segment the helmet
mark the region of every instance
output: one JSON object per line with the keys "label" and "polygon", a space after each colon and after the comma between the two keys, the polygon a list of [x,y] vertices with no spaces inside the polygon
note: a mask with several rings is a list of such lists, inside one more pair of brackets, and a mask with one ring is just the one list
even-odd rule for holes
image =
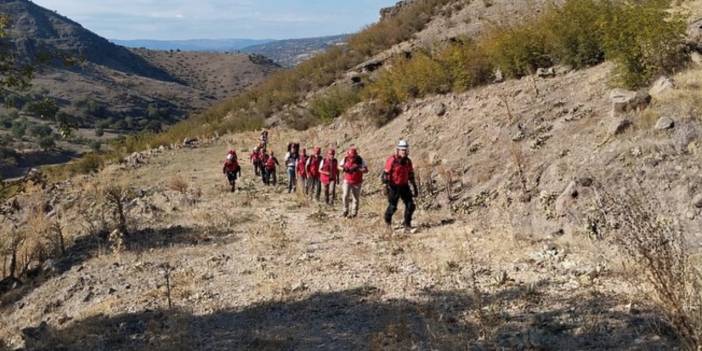
{"label": "helmet", "polygon": [[409,148],[409,144],[403,139],[402,139],[398,142],[397,147],[397,149],[400,150],[406,150]]}
{"label": "helmet", "polygon": [[235,156],[234,154],[230,153],[229,153],[226,158],[229,162],[230,161],[234,160]]}

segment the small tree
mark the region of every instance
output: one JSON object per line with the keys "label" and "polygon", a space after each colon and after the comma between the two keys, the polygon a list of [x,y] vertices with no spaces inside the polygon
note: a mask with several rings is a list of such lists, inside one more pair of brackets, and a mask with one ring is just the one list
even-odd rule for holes
{"label": "small tree", "polygon": [[45,136],[40,138],[39,141],[39,145],[42,150],[47,151],[48,151],[56,147],[56,145],[55,140],[53,135],[48,135],[50,136]]}

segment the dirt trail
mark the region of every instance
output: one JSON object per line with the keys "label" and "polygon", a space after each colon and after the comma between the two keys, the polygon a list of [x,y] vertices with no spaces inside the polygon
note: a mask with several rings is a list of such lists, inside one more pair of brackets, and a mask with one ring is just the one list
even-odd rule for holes
{"label": "dirt trail", "polygon": [[[364,199],[359,219],[341,219],[339,205],[332,209],[286,192],[283,185],[264,188],[246,165],[239,193],[228,193],[218,164],[229,146],[217,144],[208,147],[166,152],[148,160],[148,164],[133,170],[107,170],[99,180],[129,184],[143,193],[130,212],[132,230],[127,239],[127,252],[116,254],[94,251],[88,258],[46,282],[4,310],[0,337],[13,346],[24,342],[28,349],[111,350],[143,349],[266,350],[463,349],[467,347],[525,349],[596,349],[625,346],[633,349],[667,347],[671,342],[660,329],[651,328],[659,322],[643,305],[633,307],[620,278],[628,273],[604,264],[605,245],[563,237],[531,241],[504,235],[482,233],[480,223],[466,223],[445,212],[421,210],[416,214],[419,233],[385,238],[381,216],[385,202],[376,195]],[[184,179],[199,197],[192,199],[167,187],[175,176]],[[172,307],[168,306],[169,288]]]}

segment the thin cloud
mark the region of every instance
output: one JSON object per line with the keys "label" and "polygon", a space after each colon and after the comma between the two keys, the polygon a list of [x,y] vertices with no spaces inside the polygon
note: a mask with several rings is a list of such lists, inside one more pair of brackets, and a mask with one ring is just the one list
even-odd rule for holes
{"label": "thin cloud", "polygon": [[105,37],[119,39],[149,38],[154,39],[231,38],[271,38],[278,39],[327,35],[353,32],[378,19],[378,9],[392,4],[397,0],[366,0],[344,1],[318,0],[149,0],[34,0],[38,5],[54,10],[81,23],[85,27]]}

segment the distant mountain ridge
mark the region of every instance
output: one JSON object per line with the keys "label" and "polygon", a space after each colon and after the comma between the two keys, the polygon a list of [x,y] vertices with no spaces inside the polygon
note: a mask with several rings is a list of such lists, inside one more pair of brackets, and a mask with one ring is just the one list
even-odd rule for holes
{"label": "distant mountain ridge", "polygon": [[153,40],[149,39],[129,40],[111,40],[116,44],[132,48],[143,48],[151,50],[169,50],[215,52],[239,52],[266,56],[282,66],[290,67],[331,46],[345,42],[349,34],[340,35],[306,38],[280,40],[260,39],[203,39],[181,40]]}
{"label": "distant mountain ridge", "polygon": [[110,39],[113,43],[130,48],[144,48],[152,50],[170,50],[193,51],[205,51],[222,52],[239,50],[251,46],[265,44],[275,41],[271,39],[201,39],[179,40],[162,40],[142,39],[128,40]]}

